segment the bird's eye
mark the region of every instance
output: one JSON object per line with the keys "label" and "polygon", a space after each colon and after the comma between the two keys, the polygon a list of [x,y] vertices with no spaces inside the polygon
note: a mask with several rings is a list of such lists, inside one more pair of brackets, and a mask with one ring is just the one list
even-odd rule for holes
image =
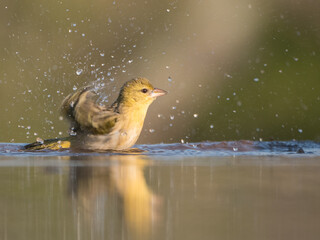
{"label": "bird's eye", "polygon": [[147,93],[148,91],[149,90],[145,88],[141,90],[143,93]]}

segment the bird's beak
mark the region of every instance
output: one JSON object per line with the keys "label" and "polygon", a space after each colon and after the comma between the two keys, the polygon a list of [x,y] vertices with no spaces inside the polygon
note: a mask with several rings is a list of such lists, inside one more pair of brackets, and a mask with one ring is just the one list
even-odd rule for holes
{"label": "bird's beak", "polygon": [[150,94],[150,96],[155,98],[161,96],[166,95],[167,93],[167,91],[161,89],[155,88]]}

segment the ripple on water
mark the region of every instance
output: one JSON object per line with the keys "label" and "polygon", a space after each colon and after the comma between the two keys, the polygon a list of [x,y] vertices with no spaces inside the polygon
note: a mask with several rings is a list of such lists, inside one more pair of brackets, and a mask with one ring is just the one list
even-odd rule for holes
{"label": "ripple on water", "polygon": [[246,155],[250,156],[271,155],[279,155],[306,154],[314,156],[320,156],[320,143],[312,141],[272,141],[268,142],[250,141],[242,140],[244,141],[207,142],[185,143],[155,144],[144,144],[134,146],[137,148],[130,151],[120,152],[122,151],[110,152],[76,152],[67,150],[55,151],[48,150],[36,151],[24,151],[22,147],[26,144],[6,143],[0,143],[0,155],[5,156],[65,156],[74,156],[104,154],[135,154],[169,156],[223,156]]}

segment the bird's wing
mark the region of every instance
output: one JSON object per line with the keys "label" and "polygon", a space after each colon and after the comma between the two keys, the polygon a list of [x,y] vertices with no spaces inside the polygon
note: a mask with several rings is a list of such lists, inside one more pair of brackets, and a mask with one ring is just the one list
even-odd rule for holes
{"label": "bird's wing", "polygon": [[113,108],[107,108],[96,103],[96,94],[92,91],[90,87],[86,87],[81,89],[75,93],[68,96],[66,98],[63,102],[61,108],[63,116],[64,114],[70,120],[75,131],[84,131],[89,132],[95,134],[105,134],[109,133],[114,126],[117,121],[119,114],[115,112]]}

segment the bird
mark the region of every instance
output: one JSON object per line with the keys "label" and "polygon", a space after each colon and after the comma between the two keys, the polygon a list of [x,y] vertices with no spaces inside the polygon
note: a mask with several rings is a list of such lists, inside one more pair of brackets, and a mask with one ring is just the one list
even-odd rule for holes
{"label": "bird", "polygon": [[98,96],[93,86],[88,86],[81,88],[74,93],[67,96],[63,101],[61,107],[61,114],[70,121],[70,136],[63,138],[50,139],[46,140],[39,139],[35,142],[25,146],[24,149],[29,150],[39,150],[48,149],[52,150],[67,149],[98,151],[113,150],[120,151],[129,149],[135,144],[139,137],[142,130],[147,111],[150,105],[156,98],[167,94],[167,91],[158,88],[154,88],[147,78],[139,78],[132,79],[124,83],[120,90],[118,97],[111,106],[100,105],[96,102]]}

